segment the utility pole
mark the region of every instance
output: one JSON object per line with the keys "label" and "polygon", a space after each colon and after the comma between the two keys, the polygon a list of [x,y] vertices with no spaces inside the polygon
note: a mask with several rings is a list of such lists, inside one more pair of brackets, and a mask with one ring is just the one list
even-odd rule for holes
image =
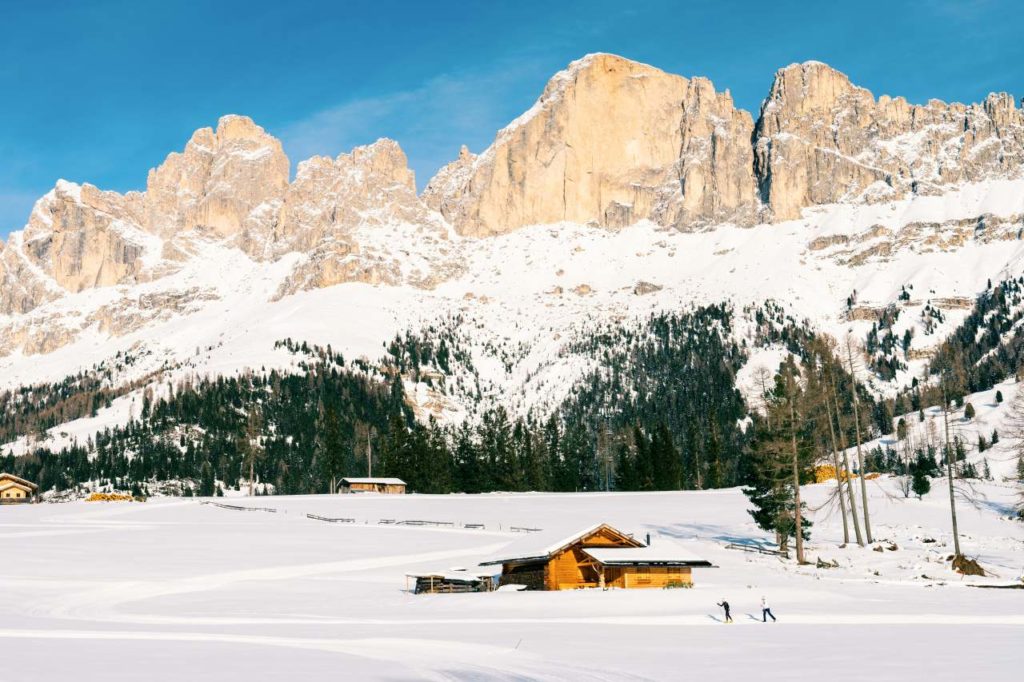
{"label": "utility pole", "polygon": [[792,467],[794,490],[794,510],[796,537],[796,558],[799,565],[805,563],[802,530],[801,501],[798,454],[796,431],[795,411],[793,403],[794,397],[791,390],[788,399],[791,422],[790,426],[792,450]]}
{"label": "utility pole", "polygon": [[367,475],[371,479],[373,474],[372,465],[372,443],[371,432],[369,428],[367,430]]}
{"label": "utility pole", "polygon": [[870,524],[868,500],[861,444],[859,409],[859,399],[857,394],[856,377],[854,371],[851,337],[848,333],[846,341],[849,369],[851,375],[855,424],[856,448],[864,515],[866,541],[870,545],[873,541]]}
{"label": "utility pole", "polygon": [[610,464],[611,460],[610,453],[610,443],[611,433],[608,413],[606,409],[604,418],[605,440],[604,446],[605,482],[605,490],[606,492],[610,491]]}
{"label": "utility pole", "polygon": [[952,529],[955,553],[956,557],[962,557],[959,540],[957,516],[955,502],[953,460],[954,454],[950,444],[948,416],[948,400],[946,391],[945,380],[940,380],[941,391],[943,403],[943,409],[945,440],[945,453],[952,523]]}

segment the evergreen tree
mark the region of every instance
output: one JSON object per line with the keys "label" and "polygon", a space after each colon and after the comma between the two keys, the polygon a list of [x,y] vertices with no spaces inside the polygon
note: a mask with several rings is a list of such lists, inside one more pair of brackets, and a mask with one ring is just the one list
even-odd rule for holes
{"label": "evergreen tree", "polygon": [[912,466],[912,491],[920,499],[930,491],[931,485],[928,476],[923,467],[919,466]]}

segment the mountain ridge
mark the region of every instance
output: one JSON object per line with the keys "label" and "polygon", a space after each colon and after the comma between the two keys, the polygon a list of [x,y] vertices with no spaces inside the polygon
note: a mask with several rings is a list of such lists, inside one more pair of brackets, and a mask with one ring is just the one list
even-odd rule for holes
{"label": "mountain ridge", "polygon": [[965,182],[1019,177],[1024,166],[1024,113],[1006,93],[992,93],[981,104],[908,104],[904,98],[875,97],[830,66],[814,60],[778,69],[756,120],[705,78],[686,78],[607,53],[593,53],[575,61],[551,78],[535,105],[496,134],[494,143],[476,156],[464,148],[458,159],[440,170],[419,195],[401,145],[383,138],[326,163],[323,156],[301,161],[289,181],[291,165],[278,140],[245,116],[225,115],[215,128],[197,129],[183,149],[149,172],[146,191],[121,194],[61,181],[35,205],[20,238],[9,239],[0,252],[4,294],[0,296],[0,313],[24,313],[63,291],[144,281],[173,271],[188,249],[174,239],[193,230],[223,238],[257,259],[273,259],[291,251],[318,252],[319,272],[304,271],[286,290],[335,284],[352,278],[397,283],[395,279],[339,265],[359,255],[350,233],[357,224],[416,224],[441,236],[450,232],[445,221],[461,234],[477,237],[499,234],[530,225],[567,221],[618,229],[646,220],[679,230],[704,229],[723,223],[750,225],[796,219],[807,208],[830,203],[886,201],[917,194],[933,194]]}
{"label": "mountain ridge", "polygon": [[[387,138],[333,157],[317,156],[298,164],[293,180],[281,144],[248,118],[232,115],[197,133],[148,176],[152,191],[120,194],[62,181],[35,205],[27,226],[0,246],[0,364],[6,388],[60,378],[125,352],[141,359],[116,380],[239,372],[265,366],[292,367],[293,359],[269,348],[276,339],[299,338],[373,360],[388,339],[456,314],[476,337],[482,396],[524,409],[553,402],[584,373],[588,362],[572,356],[571,341],[594,324],[725,300],[739,307],[774,299],[830,335],[866,334],[873,320],[894,304],[907,311],[893,332],[917,334],[906,352],[906,367],[876,386],[881,392],[910,382],[944,334],[966,313],[951,305],[942,324],[924,318],[930,302],[973,300],[988,279],[1014,276],[1021,271],[1024,189],[1018,157],[1021,113],[1008,96],[993,95],[980,105],[913,105],[868,93],[828,66],[812,62],[782,68],[757,122],[705,79],[676,76],[611,55],[593,55],[553,78],[536,106],[497,134],[493,147],[476,156],[465,149],[418,194],[401,145]],[[428,386],[410,386],[408,392],[426,412],[461,415],[468,407]],[[512,171],[543,180],[535,193],[493,179]],[[539,224],[473,222],[472,215],[545,217]],[[566,143],[592,149],[595,155],[567,162]],[[758,163],[774,187],[776,204],[758,182]],[[592,179],[574,194],[565,190],[568,176]],[[600,106],[633,91],[644,96],[611,108]],[[587,122],[599,114],[612,122],[596,129]],[[913,301],[898,300],[905,286],[914,288]],[[619,146],[600,151],[611,135]]]}

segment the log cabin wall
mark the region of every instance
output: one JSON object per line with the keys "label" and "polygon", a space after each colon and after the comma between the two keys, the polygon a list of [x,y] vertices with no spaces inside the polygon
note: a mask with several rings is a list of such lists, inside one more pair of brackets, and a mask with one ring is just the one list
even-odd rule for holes
{"label": "log cabin wall", "polygon": [[621,547],[636,546],[636,542],[630,539],[625,539],[617,534],[602,528],[590,535],[582,538],[552,557],[547,564],[546,586],[550,590],[573,589],[584,587],[596,587],[600,585],[600,569],[596,561],[583,552],[583,548],[606,547]]}
{"label": "log cabin wall", "polygon": [[670,586],[687,586],[692,585],[692,573],[690,567],[667,566],[629,566],[619,569],[621,573],[621,584],[615,585],[627,588],[662,588]]}

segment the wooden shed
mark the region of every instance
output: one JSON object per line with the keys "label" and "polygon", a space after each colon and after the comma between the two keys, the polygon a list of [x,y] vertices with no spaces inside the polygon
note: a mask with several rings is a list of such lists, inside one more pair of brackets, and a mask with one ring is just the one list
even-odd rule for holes
{"label": "wooden shed", "polygon": [[520,584],[534,590],[557,590],[593,587],[643,588],[650,587],[687,587],[692,585],[692,567],[712,567],[711,563],[672,543],[663,542],[650,546],[606,524],[599,524],[545,546],[529,547],[527,543],[509,548],[518,551],[506,557],[485,562],[481,565],[502,565],[500,584]]}
{"label": "wooden shed", "polygon": [[339,488],[340,493],[350,493],[373,492],[385,494],[404,494],[406,491],[406,483],[400,479],[396,478],[342,478]]}
{"label": "wooden shed", "polygon": [[12,504],[32,502],[38,489],[37,485],[19,477],[6,473],[0,473],[0,504]]}
{"label": "wooden shed", "polygon": [[473,572],[457,569],[453,569],[446,571],[441,571],[407,574],[407,589],[409,579],[414,580],[413,593],[419,594],[487,592],[494,590],[493,574],[487,573]]}

